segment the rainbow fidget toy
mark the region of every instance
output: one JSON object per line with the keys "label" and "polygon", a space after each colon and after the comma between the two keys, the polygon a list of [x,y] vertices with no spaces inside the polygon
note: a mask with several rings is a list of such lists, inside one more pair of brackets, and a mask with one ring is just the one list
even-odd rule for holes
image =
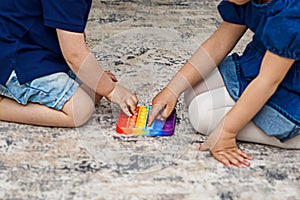
{"label": "rainbow fidget toy", "polygon": [[165,122],[155,119],[152,124],[152,125],[148,127],[147,125],[148,119],[152,106],[137,106],[137,111],[138,115],[134,115],[130,117],[129,117],[121,111],[119,115],[116,127],[116,132],[121,134],[125,134],[137,136],[153,136],[151,137],[160,136],[172,136],[174,132],[176,117],[176,110],[174,109],[170,116],[169,116]]}

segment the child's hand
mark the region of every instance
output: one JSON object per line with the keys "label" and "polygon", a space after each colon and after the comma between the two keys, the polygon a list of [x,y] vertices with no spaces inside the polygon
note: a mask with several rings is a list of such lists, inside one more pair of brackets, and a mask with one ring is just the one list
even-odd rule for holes
{"label": "child's hand", "polygon": [[166,87],[156,95],[154,99],[152,101],[152,109],[150,113],[148,123],[147,125],[150,126],[154,120],[156,118],[163,121],[169,116],[175,107],[177,102],[178,97],[171,91]]}
{"label": "child's hand", "polygon": [[116,85],[110,94],[109,94],[105,97],[112,102],[118,104],[119,106],[126,115],[131,116],[132,116],[132,114],[136,115],[136,109],[138,101],[138,99],[136,95],[127,89],[122,86],[118,84],[116,84]]}
{"label": "child's hand", "polygon": [[107,70],[105,70],[105,73],[111,78],[113,82],[118,82],[118,80],[115,75],[111,72]]}
{"label": "child's hand", "polygon": [[230,167],[233,165],[240,168],[244,166],[250,166],[250,163],[246,160],[253,160],[253,158],[238,148],[236,142],[236,137],[235,139],[236,134],[226,132],[218,127],[217,127],[208,138],[207,141],[202,144],[199,148],[200,151],[209,150],[210,150],[215,159],[224,164],[225,166]]}

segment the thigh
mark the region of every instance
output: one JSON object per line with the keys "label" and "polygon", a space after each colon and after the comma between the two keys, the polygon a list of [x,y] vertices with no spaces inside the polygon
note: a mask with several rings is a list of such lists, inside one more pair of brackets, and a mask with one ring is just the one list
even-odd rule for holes
{"label": "thigh", "polygon": [[25,105],[31,102],[40,104],[58,110],[60,110],[63,106],[74,94],[79,87],[79,83],[75,79],[71,77],[66,73],[60,72],[38,78],[24,84],[20,84],[17,76],[15,72],[13,71],[10,77],[5,86],[0,87],[0,94],[9,98],[16,100],[19,104]]}
{"label": "thigh", "polygon": [[224,83],[221,75],[218,69],[219,68],[215,68],[204,80],[193,87],[185,91],[184,96],[185,101],[186,105],[189,105],[192,100],[193,99],[200,94],[214,89],[224,87]]}

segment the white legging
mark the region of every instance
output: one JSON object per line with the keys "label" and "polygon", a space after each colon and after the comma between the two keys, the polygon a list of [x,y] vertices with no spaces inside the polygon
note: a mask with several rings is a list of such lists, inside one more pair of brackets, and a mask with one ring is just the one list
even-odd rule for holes
{"label": "white legging", "polygon": [[[194,87],[190,89],[185,92],[185,101],[188,106],[188,109],[190,121],[195,130],[202,134],[209,135],[214,129],[218,123],[233,106],[235,102],[230,96],[224,84],[223,80],[219,71],[216,68],[204,81]],[[289,149],[300,149],[300,135],[297,136],[283,143],[278,140],[277,138],[268,136],[259,128],[252,122],[249,122],[239,133],[237,136],[237,140],[244,141],[265,144],[279,147]]]}

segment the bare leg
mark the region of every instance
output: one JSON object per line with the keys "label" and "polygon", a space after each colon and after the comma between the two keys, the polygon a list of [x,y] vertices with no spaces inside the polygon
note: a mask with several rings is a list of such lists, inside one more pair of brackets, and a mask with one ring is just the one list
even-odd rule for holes
{"label": "bare leg", "polygon": [[0,120],[5,121],[36,125],[46,126],[65,127],[76,127],[82,125],[89,119],[93,112],[94,108],[94,104],[89,95],[80,88],[79,88],[61,110],[57,110],[38,104],[34,103],[30,103],[24,106],[20,104],[15,101],[8,98],[0,97]]}

